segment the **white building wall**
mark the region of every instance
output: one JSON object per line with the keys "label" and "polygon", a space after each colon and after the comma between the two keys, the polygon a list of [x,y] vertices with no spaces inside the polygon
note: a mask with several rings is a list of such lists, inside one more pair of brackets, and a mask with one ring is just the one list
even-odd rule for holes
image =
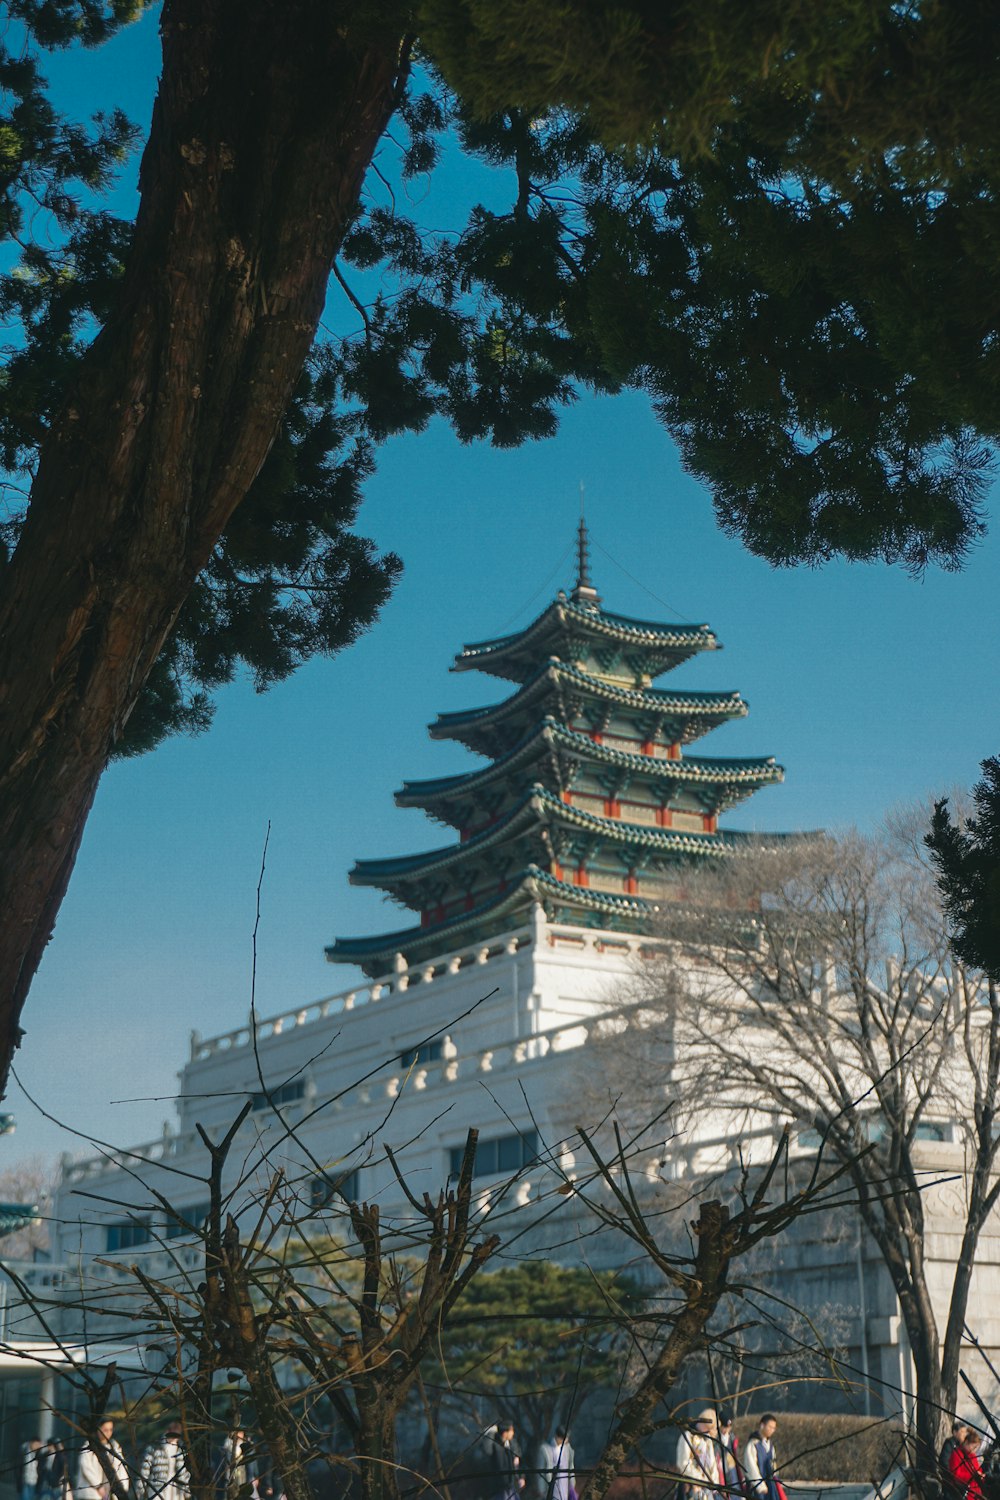
{"label": "white building wall", "polygon": [[[649,940],[545,923],[540,911],[532,923],[483,946],[463,949],[258,1023],[256,1058],[248,1026],[208,1039],[192,1036],[190,1059],[182,1071],[176,1126],[158,1140],[117,1154],[67,1161],[53,1213],[58,1225],[54,1252],[77,1296],[81,1280],[105,1288],[114,1274],[92,1262],[108,1255],[108,1225],[134,1215],[152,1219],[154,1241],[109,1258],[162,1264],[166,1216],[150,1195],[153,1188],[181,1209],[207,1201],[208,1158],[195,1126],[220,1139],[248,1097],[259,1092],[258,1061],[269,1090],[297,1077],[305,1082],[304,1098],[282,1108],[279,1121],[269,1109],[251,1112],[231,1152],[226,1183],[249,1216],[274,1168],[281,1167],[305,1204],[317,1161],[333,1175],[358,1166],[361,1198],[380,1201],[384,1219],[407,1214],[406,1203],[380,1148],[383,1141],[395,1148],[412,1191],[437,1193],[447,1181],[450,1153],[474,1126],[483,1139],[536,1128],[549,1149],[598,1112],[602,1085],[588,1041],[614,1021],[614,1010],[632,990]],[[769,1270],[784,1297],[809,1311],[831,1299],[846,1311],[854,1365],[895,1386],[906,1371],[895,1298],[873,1246],[864,1245],[862,1274],[853,1233],[818,1234],[812,1220],[788,1235]],[[715,1177],[738,1161],[737,1145],[761,1160],[770,1152],[765,1129],[754,1143],[709,1111],[692,1137],[665,1147],[646,1184],[651,1195],[668,1194],[671,1181],[697,1197],[699,1176]],[[958,1246],[954,1174],[962,1165],[954,1144],[926,1142],[927,1169],[943,1180],[929,1192],[927,1253],[942,1325]],[[612,1236],[594,1237],[592,1220],[572,1196],[518,1240],[518,1251],[573,1260],[581,1243],[593,1265],[623,1264],[627,1254]],[[989,1351],[1000,1347],[1000,1221],[982,1242],[969,1321]],[[533,1204],[551,1208],[555,1174],[541,1167],[529,1169],[515,1191],[528,1226]],[[436,1034],[442,1042],[441,1058],[404,1068],[399,1057]],[[170,1255],[196,1269],[197,1251],[171,1240]],[[478,1178],[484,1194],[503,1178]]]}
{"label": "white building wall", "polygon": [[[380,1199],[387,1213],[404,1209],[404,1199],[379,1148],[383,1139],[396,1148],[413,1190],[437,1192],[446,1182],[450,1148],[463,1144],[469,1128],[478,1128],[483,1138],[537,1128],[551,1144],[556,1101],[576,1088],[572,1080],[595,1018],[609,1010],[629,983],[642,941],[544,923],[540,911],[537,920],[486,945],[445,955],[429,964],[399,971],[257,1024],[256,1056],[248,1025],[214,1038],[191,1037],[191,1055],[181,1075],[177,1125],[156,1141],[114,1155],[67,1161],[55,1208],[60,1260],[107,1254],[107,1224],[148,1215],[162,1234],[166,1220],[149,1195],[152,1187],[181,1209],[207,1200],[208,1156],[195,1127],[200,1124],[215,1141],[222,1138],[248,1097],[261,1092],[260,1073],[269,1091],[301,1079],[304,1097],[280,1108],[280,1120],[266,1107],[251,1113],[241,1128],[230,1159],[230,1183],[245,1175],[243,1197],[248,1203],[262,1187],[265,1157],[298,1181],[315,1175],[310,1155],[333,1173],[359,1168],[361,1196]],[[442,1041],[441,1058],[404,1067],[400,1056],[433,1038]],[[539,1188],[529,1173],[521,1198]]]}

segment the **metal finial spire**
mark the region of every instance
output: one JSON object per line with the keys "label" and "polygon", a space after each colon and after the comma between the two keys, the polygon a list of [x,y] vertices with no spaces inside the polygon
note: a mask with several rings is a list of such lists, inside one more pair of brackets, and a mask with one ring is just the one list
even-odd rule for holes
{"label": "metal finial spire", "polygon": [[571,595],[572,601],[596,606],[599,602],[599,597],[591,582],[589,558],[589,541],[585,517],[584,496],[585,498],[584,483],[580,481],[580,516],[577,540],[577,581]]}

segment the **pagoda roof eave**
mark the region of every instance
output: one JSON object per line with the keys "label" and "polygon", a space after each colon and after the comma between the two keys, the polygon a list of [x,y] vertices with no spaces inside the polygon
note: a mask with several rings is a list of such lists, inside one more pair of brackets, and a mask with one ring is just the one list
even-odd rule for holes
{"label": "pagoda roof eave", "polygon": [[719,721],[746,716],[749,708],[737,690],[681,693],[655,688],[633,689],[620,686],[552,657],[512,695],[501,702],[477,708],[440,714],[428,728],[432,738],[461,738],[456,732],[501,718],[530,702],[540,691],[548,679],[578,684],[594,697],[642,712],[670,715],[703,716]]}
{"label": "pagoda roof eave", "polygon": [[522,631],[498,638],[467,644],[455,659],[453,670],[496,670],[502,659],[526,648],[540,635],[569,626],[589,635],[622,644],[683,653],[684,657],[699,651],[721,649],[721,644],[707,624],[678,625],[674,627],[607,612],[593,605],[577,603],[569,599],[556,599]]}
{"label": "pagoda roof eave", "polygon": [[612,765],[640,772],[654,780],[669,780],[699,784],[737,783],[761,785],[782,780],[785,770],[771,757],[736,759],[697,757],[669,760],[619,750],[596,743],[587,736],[566,728],[548,718],[509,753],[488,766],[444,778],[406,782],[394,797],[398,806],[423,806],[462,793],[472,793],[528,763],[544,749],[555,747],[598,765]]}
{"label": "pagoda roof eave", "polygon": [[475,854],[504,841],[520,828],[531,824],[538,815],[532,804],[539,795],[549,795],[540,786],[532,785],[516,805],[497,823],[487,827],[467,840],[410,855],[357,861],[347,877],[353,885],[378,885],[380,878],[416,873],[430,873],[468,854]]}
{"label": "pagoda roof eave", "polygon": [[[654,909],[650,903],[637,896],[620,896],[570,885],[536,866],[529,866],[506,892],[468,911],[430,926],[416,926],[366,938],[338,938],[324,950],[328,961],[357,963],[362,966],[379,965],[377,972],[390,970],[395,954],[413,955],[416,951],[429,958],[447,952],[447,944],[471,928],[481,927],[486,922],[496,922],[519,906],[548,897],[577,910],[644,923]],[[410,962],[418,961],[411,955]]]}
{"label": "pagoda roof eave", "polygon": [[411,855],[358,861],[348,877],[353,885],[381,887],[384,882],[412,876],[429,876],[481,854],[484,850],[502,844],[531,824],[557,824],[594,834],[612,843],[634,845],[681,856],[708,856],[725,857],[753,842],[773,843],[801,838],[800,834],[755,834],[734,829],[703,833],[666,829],[609,818],[567,804],[548,789],[536,783],[502,819],[467,840]]}
{"label": "pagoda roof eave", "polygon": [[39,1206],[31,1204],[7,1203],[0,1203],[0,1238],[8,1235],[39,1222],[41,1216]]}

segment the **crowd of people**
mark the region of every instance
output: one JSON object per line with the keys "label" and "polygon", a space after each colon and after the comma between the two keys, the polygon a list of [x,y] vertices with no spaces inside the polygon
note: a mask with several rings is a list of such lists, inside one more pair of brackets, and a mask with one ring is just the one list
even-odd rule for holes
{"label": "crowd of people", "polygon": [[[785,1492],[778,1478],[774,1439],[778,1421],[773,1413],[765,1413],[742,1447],[734,1434],[732,1413],[708,1408],[699,1413],[690,1430],[681,1433],[677,1453],[678,1492],[675,1500],[712,1500],[712,1496],[742,1496],[746,1500],[785,1500]],[[991,1500],[987,1482],[994,1461],[1000,1458],[999,1444],[987,1445],[980,1430],[972,1422],[956,1417],[939,1458],[945,1500]]]}
{"label": "crowd of people", "polygon": [[[190,1500],[190,1478],[180,1423],[168,1422],[156,1440],[145,1447],[136,1465],[129,1465],[114,1434],[114,1421],[107,1419],[97,1428],[98,1445],[84,1445],[74,1459],[60,1439],[30,1439],[22,1449],[20,1500]],[[676,1488],[671,1500],[787,1500],[778,1473],[775,1440],[778,1418],[765,1412],[742,1444],[736,1436],[731,1412],[706,1407],[680,1432],[676,1453]],[[533,1462],[523,1462],[512,1419],[503,1416],[483,1435],[484,1500],[577,1500],[575,1457],[568,1430],[560,1426],[540,1446]],[[280,1480],[274,1473],[263,1450],[251,1444],[244,1429],[238,1429],[225,1438],[213,1459],[213,1478],[219,1500],[248,1495],[254,1500],[284,1500]],[[945,1500],[991,1500],[986,1480],[1000,1444],[985,1453],[982,1435],[973,1423],[957,1417],[939,1457]]]}
{"label": "crowd of people", "polygon": [[37,1437],[25,1444],[22,1452],[20,1493],[22,1500],[62,1500],[71,1492],[70,1475],[70,1459],[61,1440],[56,1439],[43,1444]]}
{"label": "crowd of people", "polygon": [[577,1500],[576,1490],[575,1459],[568,1432],[563,1428],[556,1428],[551,1439],[540,1444],[535,1465],[523,1465],[521,1453],[516,1441],[514,1421],[508,1417],[502,1417],[485,1434],[483,1440],[483,1457],[486,1477],[484,1487],[490,1491],[489,1500],[515,1500],[530,1483],[531,1500]]}
{"label": "crowd of people", "polygon": [[[717,1500],[721,1496],[739,1497],[743,1500],[787,1500],[778,1478],[774,1441],[778,1418],[766,1412],[742,1446],[734,1433],[732,1413],[705,1408],[679,1435],[676,1459],[676,1500]],[[512,1419],[503,1416],[486,1432],[482,1446],[489,1500],[521,1500],[522,1491],[527,1491],[526,1500],[576,1500],[575,1455],[566,1429],[557,1427],[551,1439],[541,1444],[534,1464],[523,1463]]]}
{"label": "crowd of people", "polygon": [[[114,1421],[107,1419],[96,1429],[99,1447],[89,1444],[81,1447],[73,1462],[62,1441],[56,1438],[45,1443],[35,1436],[23,1445],[21,1460],[20,1500],[122,1500],[190,1500],[190,1478],[181,1424],[169,1421],[155,1441],[144,1448],[136,1464],[128,1464],[118,1439],[114,1435]],[[252,1447],[243,1428],[227,1436],[213,1458],[213,1477],[219,1500],[242,1493],[251,1495],[254,1500],[273,1500],[281,1495],[281,1485],[261,1449]]]}
{"label": "crowd of people", "polygon": [[758,1419],[757,1426],[742,1445],[735,1433],[732,1412],[707,1408],[698,1414],[689,1428],[682,1431],[678,1440],[676,1462],[678,1500],[711,1500],[712,1496],[726,1495],[751,1500],[785,1500],[785,1492],[777,1476],[775,1437],[778,1421],[774,1413],[766,1412]]}
{"label": "crowd of people", "polygon": [[[706,1408],[684,1427],[678,1438],[675,1464],[676,1484],[671,1500],[787,1500],[779,1475],[774,1436],[779,1422],[774,1413],[765,1412],[742,1444],[735,1433],[732,1413],[724,1409]],[[487,1500],[576,1500],[574,1452],[566,1430],[557,1428],[551,1440],[541,1445],[534,1465],[524,1463],[516,1441],[514,1422],[505,1416],[486,1432],[484,1442]],[[992,1500],[986,1481],[990,1468],[981,1433],[972,1423],[957,1418],[940,1457],[945,1500]],[[993,1446],[1000,1461],[1000,1445]]]}

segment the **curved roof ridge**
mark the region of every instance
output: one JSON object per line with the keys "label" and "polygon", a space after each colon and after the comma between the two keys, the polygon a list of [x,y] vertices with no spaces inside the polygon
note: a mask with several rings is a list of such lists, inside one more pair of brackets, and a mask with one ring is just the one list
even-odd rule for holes
{"label": "curved roof ridge", "polygon": [[379,859],[357,860],[347,879],[352,883],[366,883],[356,879],[356,875],[374,872],[375,868],[394,866],[397,873],[406,873],[406,866],[416,869],[422,868],[421,862],[426,861],[426,868],[430,870],[459,854],[468,851],[475,852],[501,841],[519,819],[523,819],[538,795],[550,795],[539,784],[532,784],[518,801],[498,822],[488,825],[468,839],[451,842],[433,849],[408,855]]}
{"label": "curved roof ridge", "polygon": [[523,629],[503,636],[466,644],[456,658],[455,668],[470,665],[479,657],[497,655],[516,644],[529,640],[551,616],[570,616],[576,622],[586,627],[589,633],[608,636],[623,635],[639,642],[680,646],[700,645],[704,649],[721,649],[721,644],[707,623],[670,625],[612,613],[589,605],[578,604],[564,597],[555,599]]}
{"label": "curved roof ridge", "polygon": [[504,756],[486,766],[448,777],[406,782],[396,794],[397,803],[417,797],[436,796],[466,787],[472,788],[486,783],[514,768],[526,758],[539,740],[553,741],[598,763],[619,765],[642,771],[655,779],[700,781],[745,780],[764,774],[766,779],[778,781],[783,778],[784,770],[773,757],[733,758],[686,757],[674,760],[622,751],[592,741],[588,736],[566,728],[551,718],[546,718]]}
{"label": "curved roof ridge", "polygon": [[635,707],[647,707],[652,711],[674,708],[686,712],[721,710],[731,706],[733,717],[744,717],[748,711],[748,704],[737,689],[687,692],[654,688],[628,688],[587,672],[555,656],[550,656],[538,670],[505,699],[475,708],[441,713],[428,728],[432,736],[441,729],[486,721],[493,715],[499,717],[530,699],[540,685],[550,674],[578,682],[593,689],[596,696]]}
{"label": "curved roof ridge", "polygon": [[521,824],[529,824],[533,803],[541,801],[553,815],[552,821],[600,833],[616,843],[637,842],[669,852],[722,855],[755,838],[779,838],[783,835],[754,835],[741,830],[706,832],[685,831],[605,817],[568,804],[542,785],[535,783],[503,818],[464,841],[455,841],[437,848],[409,855],[357,861],[348,878],[355,884],[377,884],[377,879],[404,876],[409,873],[427,874],[502,842]]}
{"label": "curved roof ridge", "polygon": [[415,926],[366,938],[338,938],[324,950],[329,958],[362,960],[366,957],[405,951],[455,934],[491,916],[498,916],[515,906],[527,895],[536,896],[539,888],[557,892],[567,903],[585,910],[610,912],[619,915],[648,916],[653,908],[641,897],[619,895],[597,891],[564,882],[535,865],[528,865],[514,880],[507,890],[468,911],[429,926]]}

